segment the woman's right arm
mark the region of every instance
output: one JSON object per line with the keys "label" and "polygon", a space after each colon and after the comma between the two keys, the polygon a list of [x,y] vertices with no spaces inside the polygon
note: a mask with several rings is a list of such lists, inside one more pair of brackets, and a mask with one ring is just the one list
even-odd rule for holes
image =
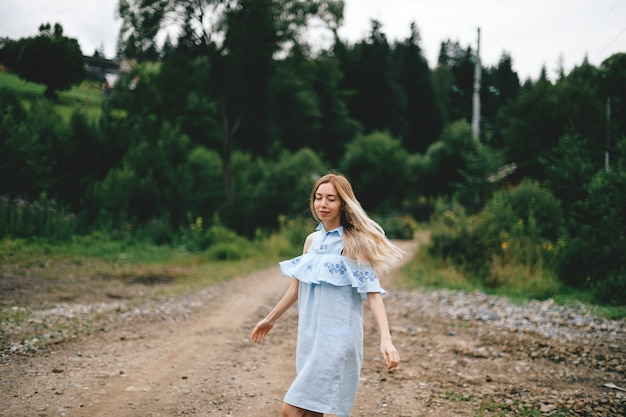
{"label": "woman's right arm", "polygon": [[[283,313],[297,301],[298,297],[299,281],[294,278],[293,281],[281,299],[265,318],[258,322],[251,334],[251,337],[254,342],[261,342],[273,327],[275,322],[281,317]],[[303,250],[303,253],[306,253],[311,245],[313,237],[313,233],[306,238]]]}
{"label": "woman's right arm", "polygon": [[299,282],[297,279],[293,279],[293,281],[281,299],[278,303],[265,318],[258,322],[251,334],[252,340],[257,343],[261,342],[273,327],[275,322],[278,320],[287,309],[297,301]]}

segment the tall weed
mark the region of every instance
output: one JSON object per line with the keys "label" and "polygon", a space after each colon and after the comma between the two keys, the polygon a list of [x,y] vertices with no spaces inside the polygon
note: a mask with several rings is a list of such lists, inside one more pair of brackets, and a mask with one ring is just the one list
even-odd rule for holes
{"label": "tall weed", "polygon": [[20,198],[11,199],[4,197],[0,198],[0,237],[31,237],[35,236],[56,241],[63,241],[69,239],[78,229],[79,222],[77,216],[60,208],[55,202],[47,199],[46,195],[42,194],[36,202],[30,202]]}

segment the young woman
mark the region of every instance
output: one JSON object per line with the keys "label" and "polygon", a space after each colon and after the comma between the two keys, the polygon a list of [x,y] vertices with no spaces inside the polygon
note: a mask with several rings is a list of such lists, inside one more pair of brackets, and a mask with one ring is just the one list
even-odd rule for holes
{"label": "young woman", "polygon": [[367,300],[380,332],[380,348],[387,370],[399,365],[399,354],[392,341],[382,296],[384,292],[375,273],[386,271],[400,260],[404,252],[387,239],[382,228],[367,215],[356,198],[350,183],[344,176],[331,173],[320,178],[313,187],[310,204],[312,215],[319,223],[317,230],[306,237],[303,255],[280,263],[283,274],[295,278],[282,298],[269,314],[254,327],[251,337],[257,343],[262,341],[282,314],[297,301],[299,314],[296,360],[297,375],[285,396],[282,408],[282,417],[320,417],[326,414],[349,417],[357,391],[363,355],[363,319],[362,302]]}

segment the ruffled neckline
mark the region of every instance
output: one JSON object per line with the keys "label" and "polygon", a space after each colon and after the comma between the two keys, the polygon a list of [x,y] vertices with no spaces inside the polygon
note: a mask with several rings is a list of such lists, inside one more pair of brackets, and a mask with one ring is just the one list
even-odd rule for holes
{"label": "ruffled neckline", "polygon": [[[343,243],[340,235],[343,231],[343,227],[336,228],[329,232],[324,231],[323,227],[318,226],[318,234],[314,236],[311,246],[306,253],[292,259],[280,262],[281,271],[283,275],[290,276],[308,284],[317,285],[323,282],[337,286],[351,286],[364,296],[369,292],[376,292],[385,293],[381,286],[377,275],[371,265],[367,264],[359,265],[355,260],[345,257],[341,253],[343,249]],[[332,235],[336,230],[337,234]]]}

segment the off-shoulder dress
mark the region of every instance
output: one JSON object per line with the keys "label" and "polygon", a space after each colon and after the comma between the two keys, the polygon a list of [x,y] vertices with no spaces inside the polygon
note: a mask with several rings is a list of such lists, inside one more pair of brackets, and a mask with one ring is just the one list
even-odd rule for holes
{"label": "off-shoulder dress", "polygon": [[284,401],[291,405],[316,412],[344,417],[349,417],[356,396],[363,356],[363,311],[362,302],[367,299],[367,292],[385,293],[375,272],[369,264],[358,265],[356,261],[342,256],[343,246],[342,238],[344,231],[342,226],[327,232],[320,223],[314,235],[311,246],[305,254],[279,263],[283,275],[299,279],[298,308],[299,318],[296,357],[297,376],[286,394]]}

